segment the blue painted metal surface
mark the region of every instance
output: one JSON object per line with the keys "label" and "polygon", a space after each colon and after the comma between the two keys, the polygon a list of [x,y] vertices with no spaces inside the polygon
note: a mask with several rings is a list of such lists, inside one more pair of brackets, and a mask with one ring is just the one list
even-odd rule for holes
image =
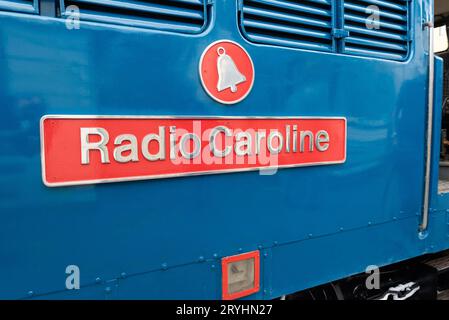
{"label": "blue painted metal surface", "polygon": [[[68,30],[62,19],[0,11],[0,105],[2,112],[0,131],[0,298],[221,298],[220,257],[261,249],[261,291],[250,298],[268,299],[364,271],[368,264],[384,265],[449,247],[448,220],[449,196],[436,196],[434,171],[429,234],[424,240],[418,237],[424,178],[427,70],[426,37],[419,22],[432,14],[429,1],[412,0],[413,14],[411,55],[403,62],[352,56],[250,43],[245,40],[238,27],[237,0],[218,0],[213,3],[208,27],[202,34],[190,35],[81,21],[80,30]],[[347,161],[342,165],[287,169],[269,177],[256,172],[49,189],[41,181],[39,138],[39,120],[44,114],[282,116],[345,116],[348,121]],[[254,87],[247,99],[232,108],[213,102],[202,89],[198,76],[198,63],[201,53],[211,42],[225,38],[241,43],[252,57],[256,71]],[[81,290],[65,291],[66,265],[77,264],[81,271]],[[441,84],[441,62],[437,62],[437,81]],[[434,152],[434,170],[439,159]],[[440,146],[435,134],[435,151]]]}

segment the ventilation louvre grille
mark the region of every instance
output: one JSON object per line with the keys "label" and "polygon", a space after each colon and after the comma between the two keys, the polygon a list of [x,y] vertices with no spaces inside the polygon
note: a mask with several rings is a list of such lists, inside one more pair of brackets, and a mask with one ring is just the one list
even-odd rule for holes
{"label": "ventilation louvre grille", "polygon": [[243,5],[241,9],[241,27],[246,37],[252,42],[278,45],[282,46],[302,48],[327,51],[332,51],[334,46],[331,33],[333,24],[333,4],[336,0],[308,0],[296,1],[274,0],[243,0]]}
{"label": "ventilation louvre grille", "polygon": [[[365,56],[395,60],[403,60],[407,58],[410,50],[410,30],[409,11],[411,0],[240,0],[240,24],[243,35],[251,42],[281,46],[334,52],[352,55]],[[378,16],[379,20],[374,19]]]}
{"label": "ventilation louvre grille", "polygon": [[5,11],[23,12],[26,13],[38,13],[38,1],[36,0],[0,0],[0,11],[4,10]]}
{"label": "ventilation louvre grille", "polygon": [[71,12],[71,8],[67,8],[74,5],[79,8],[80,18],[81,21],[90,21],[122,25],[180,32],[185,33],[198,33],[202,31],[207,21],[207,0],[106,0],[61,0],[62,17],[70,16]]}
{"label": "ventilation louvre grille", "polygon": [[[409,48],[409,30],[408,11],[409,5],[407,0],[345,0],[344,5],[344,29],[348,31],[350,36],[344,40],[344,53],[366,56],[372,56],[395,60],[403,60],[408,56]],[[378,22],[371,26],[369,22],[377,15],[379,18]]]}

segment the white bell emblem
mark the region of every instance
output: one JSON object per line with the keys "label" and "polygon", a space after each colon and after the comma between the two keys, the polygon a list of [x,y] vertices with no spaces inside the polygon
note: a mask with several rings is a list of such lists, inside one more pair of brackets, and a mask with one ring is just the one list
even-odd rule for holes
{"label": "white bell emblem", "polygon": [[217,60],[218,80],[217,86],[217,90],[220,92],[228,88],[230,88],[234,94],[237,90],[237,85],[241,83],[246,81],[246,77],[239,71],[236,65],[230,56],[226,54],[224,47],[220,47],[216,50],[219,56]]}

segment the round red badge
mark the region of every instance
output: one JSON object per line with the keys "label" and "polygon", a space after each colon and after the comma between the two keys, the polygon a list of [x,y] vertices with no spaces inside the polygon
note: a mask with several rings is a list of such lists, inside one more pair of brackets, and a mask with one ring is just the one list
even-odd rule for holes
{"label": "round red badge", "polygon": [[235,42],[228,40],[220,40],[211,44],[206,48],[201,57],[199,67],[199,71],[202,84],[206,92],[215,100],[224,104],[234,104],[240,102],[248,95],[252,88],[255,74],[253,63],[250,56],[244,48]]}

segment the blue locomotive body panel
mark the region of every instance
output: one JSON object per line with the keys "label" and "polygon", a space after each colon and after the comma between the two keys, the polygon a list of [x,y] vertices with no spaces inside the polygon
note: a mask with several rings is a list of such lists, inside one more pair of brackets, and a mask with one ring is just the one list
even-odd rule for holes
{"label": "blue locomotive body panel", "polygon": [[[90,299],[95,298],[139,299],[164,298],[221,299],[221,257],[256,250],[261,251],[261,290],[249,298],[269,299],[364,271],[367,265],[385,265],[449,247],[448,226],[449,195],[437,195],[440,114],[435,113],[430,222],[427,234],[418,236],[423,204],[428,75],[427,37],[419,22],[432,14],[430,1],[410,1],[410,51],[405,59],[396,60],[311,50],[250,42],[242,34],[238,20],[238,0],[216,0],[210,6],[209,20],[203,31],[192,34],[82,21],[79,29],[67,30],[64,19],[0,10],[0,104],[2,112],[0,131],[0,298]],[[194,116],[347,117],[347,155],[345,164],[281,169],[273,176],[250,172],[56,188],[48,188],[42,183],[39,119],[48,114],[81,115]],[[253,89],[246,99],[233,106],[224,106],[211,99],[202,88],[198,75],[198,65],[201,54],[209,44],[220,39],[230,39],[242,45],[252,57],[256,72]],[[79,265],[81,276],[81,290],[65,290],[67,265]],[[435,109],[440,107],[442,62],[437,60]]]}

